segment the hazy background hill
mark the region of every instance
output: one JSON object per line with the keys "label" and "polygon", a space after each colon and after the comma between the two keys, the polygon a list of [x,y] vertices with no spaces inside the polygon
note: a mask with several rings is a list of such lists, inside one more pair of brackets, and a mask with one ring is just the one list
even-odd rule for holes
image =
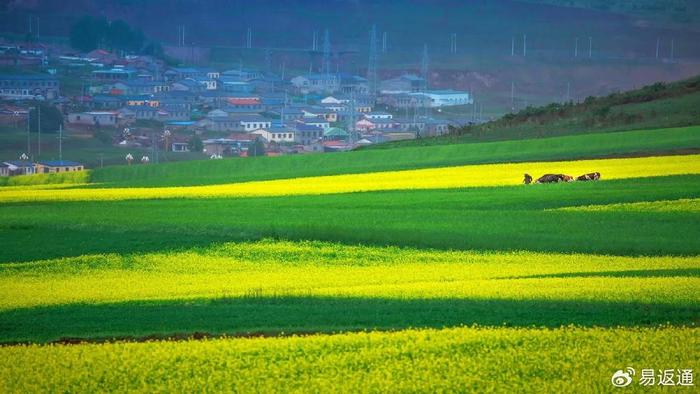
{"label": "hazy background hill", "polygon": [[[310,51],[315,30],[321,44],[324,28],[329,30],[334,53],[333,63],[337,70],[364,74],[367,62],[368,32],[373,24],[377,25],[381,50],[383,33],[387,34],[387,51],[379,54],[380,75],[385,77],[418,70],[423,44],[429,46],[431,87],[466,89],[474,92],[485,118],[525,107],[630,89],[654,82],[676,80],[700,73],[700,33],[697,28],[697,5],[691,0],[648,0],[633,3],[617,0],[603,3],[595,1],[457,1],[413,1],[410,6],[388,1],[356,0],[263,0],[259,1],[199,0],[106,0],[100,1],[78,0],[16,0],[3,3],[0,22],[7,36],[21,37],[27,31],[29,17],[39,17],[43,39],[60,42],[67,35],[72,23],[84,14],[101,15],[109,19],[123,19],[166,45],[175,46],[179,24],[185,26],[187,47],[206,48],[207,57],[195,60],[220,67],[257,66],[265,69],[268,47],[271,70],[281,73],[283,64],[288,75],[320,67],[320,52]],[[248,28],[253,30],[253,49],[241,48]],[[457,36],[457,53],[449,53],[451,35]],[[187,59],[187,49],[169,49]],[[523,56],[524,34],[527,38],[527,53]],[[574,52],[578,37],[578,57]],[[515,56],[510,55],[514,43]]]}

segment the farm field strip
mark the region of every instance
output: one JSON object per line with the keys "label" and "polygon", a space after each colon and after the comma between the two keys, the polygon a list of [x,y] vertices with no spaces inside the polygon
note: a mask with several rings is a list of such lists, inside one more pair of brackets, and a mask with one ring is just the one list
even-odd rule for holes
{"label": "farm field strip", "polygon": [[605,326],[625,326],[665,324],[690,325],[700,322],[700,262],[694,257],[623,257],[557,253],[445,251],[389,247],[350,246],[320,242],[267,241],[225,244],[183,252],[118,255],[88,255],[79,257],[0,265],[0,342],[53,341],[62,338],[113,338],[200,332],[235,335],[254,333],[334,332],[351,330],[454,326],[464,324],[558,327],[569,324]]}
{"label": "farm field strip", "polygon": [[670,153],[674,151],[686,151],[700,148],[700,126],[590,134],[574,136],[465,144],[461,143],[435,146],[355,151],[328,155],[309,155],[220,160],[203,160],[184,163],[171,163],[154,166],[114,166],[93,170],[90,175],[91,181],[97,183],[94,187],[127,187],[184,186],[233,183],[330,175],[351,174],[495,163],[583,159],[630,154]]}
{"label": "farm field strip", "polygon": [[597,205],[592,205],[578,206],[558,208],[558,210],[565,211],[588,211],[592,212],[599,211],[645,212],[681,212],[685,214],[695,214],[700,213],[700,199],[687,199],[669,200],[651,201],[628,203],[621,203]]}
{"label": "farm field strip", "polygon": [[552,254],[525,252],[489,253],[350,246],[329,243],[260,241],[253,243],[229,243],[198,251],[128,255],[94,255],[34,262],[0,265],[0,310],[72,303],[99,303],[128,301],[236,297],[281,297],[288,296],[414,298],[541,299],[700,303],[700,295],[690,290],[700,287],[700,262],[690,257],[623,257],[576,254]]}
{"label": "farm field strip", "polygon": [[[293,240],[321,240],[353,244],[390,245],[469,250],[527,250],[544,252],[656,256],[700,254],[700,222],[691,211],[601,211],[561,210],[557,208],[700,198],[700,174],[563,184],[430,190],[411,190],[300,196],[229,199],[181,199],[63,202],[28,202],[17,204],[0,204],[0,237],[4,240],[0,253],[0,263],[16,262],[93,254],[116,253],[122,255],[209,246],[213,243],[271,238]],[[26,248],[38,239],[51,239],[39,248]]]}
{"label": "farm field strip", "polygon": [[[252,391],[260,392],[299,391],[309,392],[452,391],[487,391],[530,392],[537,386],[537,392],[560,392],[563,386],[574,392],[604,392],[610,390],[610,377],[616,370],[630,366],[637,368],[694,368],[700,356],[697,329],[677,327],[647,328],[583,328],[567,327],[554,329],[461,327],[437,330],[431,329],[275,338],[229,338],[199,341],[54,345],[0,346],[0,391],[7,393],[34,392],[99,392],[117,387],[122,391],[198,392],[203,388],[215,392]],[[686,351],[668,351],[683,344]],[[641,343],[645,352],[638,351]]]}
{"label": "farm field strip", "polygon": [[311,195],[390,190],[436,189],[514,185],[521,182],[522,174],[563,173],[577,175],[594,171],[602,172],[604,179],[619,179],[690,174],[700,174],[700,155],[673,156],[572,161],[475,165],[414,170],[314,177],[205,186],[165,187],[155,188],[121,188],[103,189],[85,188],[58,190],[0,190],[0,203],[39,201],[101,201],[139,199],[196,198],[250,197]]}

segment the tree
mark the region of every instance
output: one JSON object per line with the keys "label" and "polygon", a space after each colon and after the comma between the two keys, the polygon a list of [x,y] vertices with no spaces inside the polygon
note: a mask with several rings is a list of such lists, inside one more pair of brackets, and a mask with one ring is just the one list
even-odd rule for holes
{"label": "tree", "polygon": [[87,15],[82,17],[71,27],[70,34],[70,43],[73,48],[83,52],[88,52],[98,48],[101,42],[104,38],[105,33],[107,29],[107,22],[103,19],[97,19]]}
{"label": "tree", "polygon": [[71,27],[70,36],[70,42],[72,47],[83,52],[88,52],[98,48],[102,47],[112,50],[139,52],[143,49],[145,41],[145,37],[143,33],[140,29],[134,29],[122,20],[117,20],[110,22],[103,18],[96,18],[89,16],[83,16]]}
{"label": "tree", "polygon": [[200,137],[196,135],[193,135],[188,142],[188,147],[190,151],[197,152],[201,152],[203,149],[203,143]]}
{"label": "tree", "polygon": [[265,146],[263,142],[260,138],[256,138],[256,139],[248,148],[248,152],[247,150],[248,157],[263,156],[265,156]]}
{"label": "tree", "polygon": [[61,112],[57,107],[44,103],[35,103],[34,107],[31,108],[29,114],[29,123],[31,132],[38,132],[39,123],[41,123],[41,133],[54,133],[58,132],[59,128],[63,123],[63,116]]}

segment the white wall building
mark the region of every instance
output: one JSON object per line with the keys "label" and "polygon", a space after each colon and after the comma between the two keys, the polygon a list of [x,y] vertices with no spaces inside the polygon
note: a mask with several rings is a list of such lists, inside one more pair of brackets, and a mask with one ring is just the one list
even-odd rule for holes
{"label": "white wall building", "polygon": [[450,90],[430,90],[423,93],[414,93],[411,95],[422,95],[429,98],[429,106],[432,108],[462,105],[473,104],[473,99],[470,93],[466,92]]}

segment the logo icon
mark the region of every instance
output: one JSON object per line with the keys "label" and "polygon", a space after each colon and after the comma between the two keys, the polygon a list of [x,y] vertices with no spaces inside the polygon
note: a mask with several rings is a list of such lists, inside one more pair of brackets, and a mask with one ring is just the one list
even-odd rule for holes
{"label": "logo icon", "polygon": [[626,370],[618,370],[612,375],[611,382],[613,386],[618,387],[626,387],[632,383],[632,378],[635,374],[635,370],[631,367],[627,367]]}

